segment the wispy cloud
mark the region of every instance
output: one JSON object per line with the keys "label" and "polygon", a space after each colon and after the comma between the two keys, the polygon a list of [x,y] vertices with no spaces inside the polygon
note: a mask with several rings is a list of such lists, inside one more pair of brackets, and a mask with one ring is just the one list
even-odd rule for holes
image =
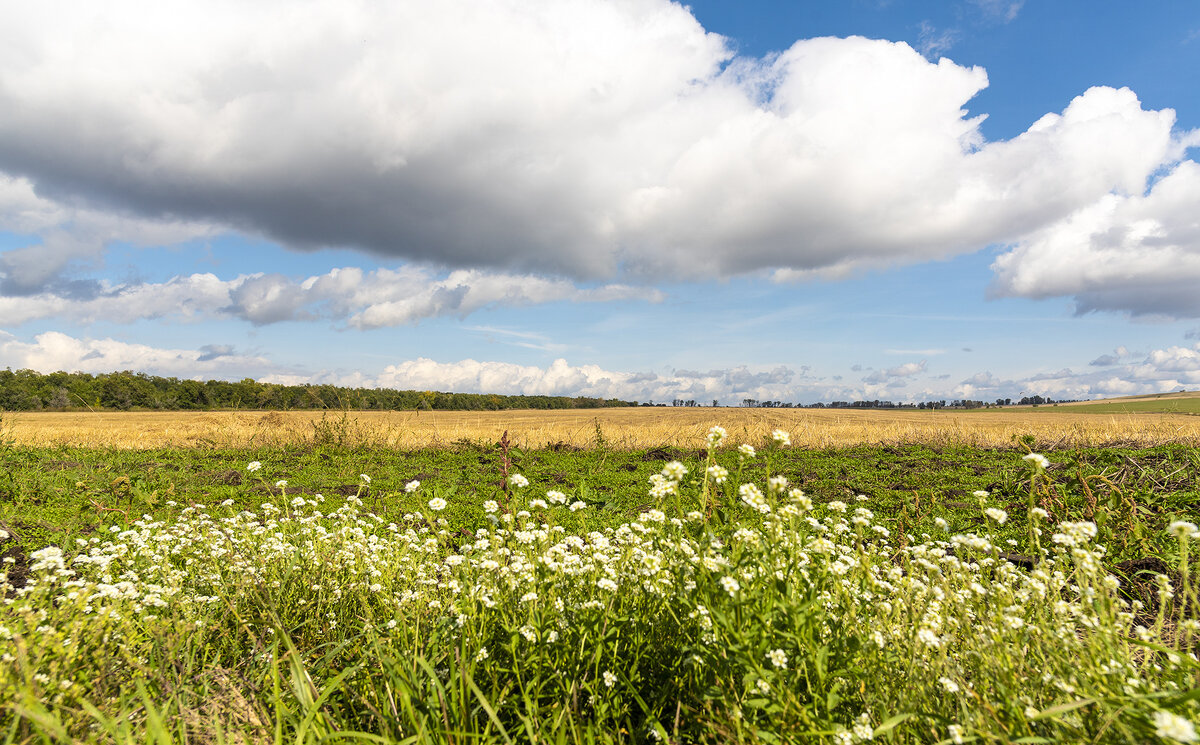
{"label": "wispy cloud", "polygon": [[888,349],[884,350],[884,354],[895,355],[918,356],[935,356],[945,354],[948,350],[937,348],[930,349]]}
{"label": "wispy cloud", "polygon": [[540,333],[488,326],[463,326],[464,330],[480,334],[492,341],[501,340],[505,343],[515,346],[549,352],[560,353],[567,350],[567,345],[553,342],[547,337]]}
{"label": "wispy cloud", "polygon": [[970,0],[971,4],[979,8],[986,18],[1004,23],[1010,22],[1016,19],[1026,0]]}
{"label": "wispy cloud", "polygon": [[953,47],[960,37],[960,33],[957,29],[951,28],[938,29],[927,21],[922,21],[918,27],[917,49],[927,58],[935,60],[941,57]]}

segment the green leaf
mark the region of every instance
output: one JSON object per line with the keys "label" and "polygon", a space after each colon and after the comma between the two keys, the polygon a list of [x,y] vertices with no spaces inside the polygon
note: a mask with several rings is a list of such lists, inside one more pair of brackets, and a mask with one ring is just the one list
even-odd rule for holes
{"label": "green leaf", "polygon": [[876,736],[889,732],[901,723],[915,715],[910,712],[893,716],[881,723],[872,733]]}
{"label": "green leaf", "polygon": [[1045,709],[1030,718],[1030,721],[1038,721],[1066,713],[1097,702],[1096,699],[1087,698],[1060,704]]}

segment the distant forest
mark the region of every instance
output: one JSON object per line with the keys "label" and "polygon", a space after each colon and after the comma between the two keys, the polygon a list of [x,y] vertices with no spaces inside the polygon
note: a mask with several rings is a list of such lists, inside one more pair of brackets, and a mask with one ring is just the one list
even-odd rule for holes
{"label": "distant forest", "polygon": [[413,410],[585,409],[590,408],[636,406],[635,402],[587,397],[521,396],[339,387],[331,385],[282,385],[245,379],[238,382],[182,380],[126,371],[97,375],[61,372],[42,374],[34,370],[0,370],[0,410],[15,411],[60,410],[290,410],[298,409]]}

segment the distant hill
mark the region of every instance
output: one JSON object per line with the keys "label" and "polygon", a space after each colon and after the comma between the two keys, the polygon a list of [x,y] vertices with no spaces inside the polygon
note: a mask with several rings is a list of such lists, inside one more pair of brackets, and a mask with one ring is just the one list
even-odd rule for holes
{"label": "distant hill", "polygon": [[1072,411],[1091,414],[1110,413],[1167,413],[1200,414],[1200,391],[1180,391],[1157,394],[1137,395],[1062,404],[1054,407],[1061,411]]}

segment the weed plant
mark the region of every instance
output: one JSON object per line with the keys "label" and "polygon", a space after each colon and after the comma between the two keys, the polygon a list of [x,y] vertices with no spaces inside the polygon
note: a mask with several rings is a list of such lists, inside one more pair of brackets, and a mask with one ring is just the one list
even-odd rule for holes
{"label": "weed plant", "polygon": [[[30,580],[19,588],[0,574],[0,730],[8,742],[91,741],[511,743],[726,742],[1192,742],[1200,709],[1200,666],[1197,662],[1196,526],[1180,520],[1170,526],[1173,568],[1156,575],[1152,602],[1134,600],[1121,579],[1108,573],[1094,522],[1049,522],[1044,458],[1032,455],[1023,537],[1015,547],[994,534],[1013,524],[1004,508],[984,507],[980,531],[911,535],[880,525],[866,496],[819,505],[772,468],[789,438],[780,430],[763,447],[740,446],[729,468],[717,462],[725,432],[714,427],[701,474],[672,461],[650,479],[650,505],[635,520],[603,529],[576,532],[562,526],[591,508],[574,493],[535,490],[519,472],[478,505],[484,518],[472,531],[456,530],[441,516],[455,496],[410,485],[425,505],[392,523],[366,508],[363,492],[336,499],[292,492],[282,479],[253,511],[230,499],[212,505],[167,503],[169,517],[136,519],[69,547],[50,546],[31,553]],[[1011,547],[1025,552],[1029,565],[1012,561]]]}

